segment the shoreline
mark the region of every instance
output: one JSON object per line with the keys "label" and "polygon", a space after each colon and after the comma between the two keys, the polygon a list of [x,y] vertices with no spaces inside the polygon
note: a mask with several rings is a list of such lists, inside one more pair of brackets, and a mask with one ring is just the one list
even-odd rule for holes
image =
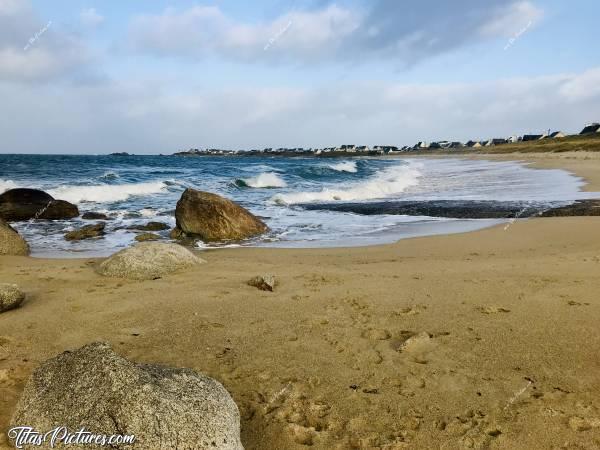
{"label": "shoreline", "polygon": [[[193,368],[220,381],[232,395],[242,414],[242,440],[246,449],[304,449],[557,448],[594,448],[600,445],[597,434],[600,423],[600,336],[597,332],[600,315],[597,293],[600,289],[600,217],[569,217],[524,220],[466,233],[403,239],[398,243],[356,248],[299,249],[255,248],[205,250],[200,253],[208,264],[154,281],[137,282],[101,277],[92,269],[99,259],[42,259],[26,257],[0,257],[0,282],[18,283],[28,296],[21,308],[0,314],[0,431],[4,431],[31,370],[51,356],[96,341],[108,341],[117,352],[135,361]],[[540,162],[560,169],[564,161],[593,186],[600,184],[600,160],[583,160],[577,163],[557,158]],[[245,284],[248,279],[272,272],[280,282],[274,293],[261,292]],[[6,445],[6,437],[0,436],[0,448]]]}

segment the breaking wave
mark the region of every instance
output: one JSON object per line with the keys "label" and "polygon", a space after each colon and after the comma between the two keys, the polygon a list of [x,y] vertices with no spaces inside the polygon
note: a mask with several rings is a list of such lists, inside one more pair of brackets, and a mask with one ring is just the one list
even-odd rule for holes
{"label": "breaking wave", "polygon": [[332,164],[328,167],[334,170],[340,172],[357,173],[358,170],[356,161],[348,161],[347,162],[343,162],[336,164]]}
{"label": "breaking wave", "polygon": [[69,186],[62,186],[48,191],[54,198],[67,201],[75,204],[85,202],[107,203],[123,201],[133,196],[143,196],[160,193],[166,191],[167,187],[166,183],[162,182],[149,182],[145,183],[116,185]]}
{"label": "breaking wave", "polygon": [[235,182],[237,186],[241,187],[260,188],[282,188],[287,186],[286,182],[280,177],[274,173],[262,173],[255,177],[243,179],[239,179]]}
{"label": "breaking wave", "polygon": [[4,180],[0,179],[0,194],[11,189],[17,188],[18,186],[16,183],[11,180]]}
{"label": "breaking wave", "polygon": [[302,192],[286,194],[278,194],[271,199],[274,203],[285,205],[317,202],[336,201],[364,201],[384,198],[399,194],[403,192],[408,188],[418,184],[421,173],[415,163],[410,165],[395,166],[383,170],[373,177],[361,183],[355,184],[344,189],[334,189],[326,188],[320,191],[314,192]]}

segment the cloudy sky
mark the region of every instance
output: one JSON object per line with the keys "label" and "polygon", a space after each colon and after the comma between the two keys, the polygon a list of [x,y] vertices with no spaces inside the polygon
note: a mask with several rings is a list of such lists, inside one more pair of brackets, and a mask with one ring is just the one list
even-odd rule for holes
{"label": "cloudy sky", "polygon": [[481,139],[554,129],[576,132],[587,122],[600,121],[600,26],[600,3],[596,0],[353,0],[215,0],[201,1],[83,0],[0,0],[0,153],[107,153],[111,152],[166,153],[189,148],[323,147],[347,143],[375,145],[413,145],[416,141]]}

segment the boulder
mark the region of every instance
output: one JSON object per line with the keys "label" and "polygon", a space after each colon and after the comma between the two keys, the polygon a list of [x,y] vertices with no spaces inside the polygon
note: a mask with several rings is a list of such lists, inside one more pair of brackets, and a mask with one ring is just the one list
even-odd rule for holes
{"label": "boulder", "polygon": [[74,218],[79,216],[79,212],[77,206],[62,200],[56,200],[48,194],[42,191],[33,189],[18,188],[9,190],[0,195],[0,217],[7,221],[20,221],[33,219],[54,220],[61,220]]}
{"label": "boulder", "polygon": [[[190,369],[178,369],[132,362],[116,354],[107,343],[93,343],[71,352],[67,351],[43,363],[32,375],[26,385],[10,424],[10,428],[22,426],[32,427],[37,430],[52,430],[58,427],[66,427],[72,434],[82,429],[97,435],[126,435],[135,437],[134,444],[89,445],[85,448],[98,449],[103,448],[149,450],[162,449],[243,450],[240,438],[240,417],[238,408],[226,389],[217,381]],[[51,446],[49,440],[37,448],[47,449]],[[14,436],[9,432],[8,436],[14,446]]]}
{"label": "boulder", "polygon": [[132,230],[153,232],[167,230],[171,227],[167,224],[162,222],[149,222],[146,224],[138,224],[127,227],[127,229]]}
{"label": "boulder", "polygon": [[25,294],[21,291],[17,285],[11,284],[0,283],[0,313],[16,308],[22,303],[25,298]]}
{"label": "boulder", "polygon": [[82,219],[87,220],[110,220],[110,219],[106,214],[97,212],[87,212],[82,215]]}
{"label": "boulder", "polygon": [[125,249],[104,260],[97,268],[97,272],[103,276],[141,280],[152,280],[177,271],[195,266],[205,262],[183,247],[176,244],[149,242],[144,242]]}
{"label": "boulder", "polygon": [[28,256],[29,252],[29,247],[26,241],[9,225],[0,218],[0,255]]}
{"label": "boulder", "polygon": [[215,194],[187,189],[177,203],[176,214],[177,229],[188,236],[197,237],[205,241],[234,240],[244,239],[267,232],[268,228],[261,220],[242,207],[231,201]]}
{"label": "boulder", "polygon": [[153,233],[143,233],[136,236],[135,239],[138,242],[156,241],[161,239],[161,236]]}
{"label": "boulder", "polygon": [[76,230],[69,232],[65,234],[65,239],[69,241],[76,241],[100,237],[104,235],[105,223],[99,223],[94,225],[88,225]]}

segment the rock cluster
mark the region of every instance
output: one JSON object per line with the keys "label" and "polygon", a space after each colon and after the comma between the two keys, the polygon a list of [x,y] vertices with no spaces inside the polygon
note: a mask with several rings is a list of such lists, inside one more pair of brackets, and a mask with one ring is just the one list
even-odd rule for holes
{"label": "rock cluster", "polygon": [[50,195],[45,192],[34,189],[18,188],[9,190],[0,195],[0,217],[7,221],[20,221],[33,219],[54,220],[63,220],[80,216],[77,206],[62,200],[56,200]]}

